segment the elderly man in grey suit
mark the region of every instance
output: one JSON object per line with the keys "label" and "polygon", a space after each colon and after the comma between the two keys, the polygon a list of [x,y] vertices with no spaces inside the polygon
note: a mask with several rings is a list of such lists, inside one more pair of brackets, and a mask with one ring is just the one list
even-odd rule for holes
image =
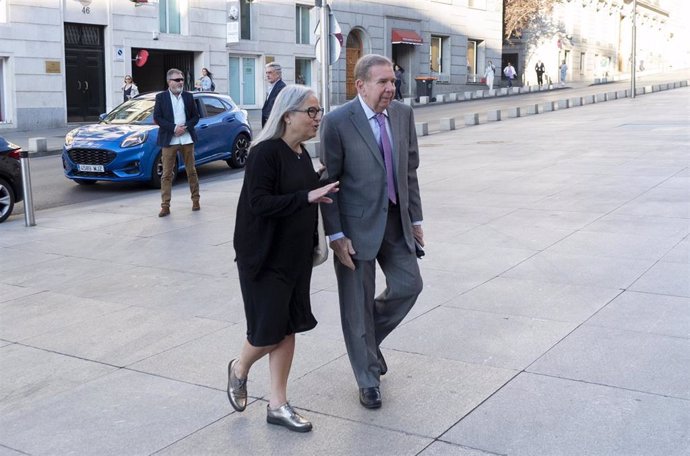
{"label": "elderly man in grey suit", "polygon": [[[321,124],[321,150],[328,180],[340,181],[340,192],[334,195],[332,204],[321,204],[325,230],[335,255],[334,263],[338,286],[342,327],[348,355],[359,389],[360,403],[367,408],[381,407],[380,376],[386,373],[387,366],[379,348],[382,341],[403,319],[412,307],[422,289],[422,281],[415,253],[415,241],[423,247],[422,210],[417,174],[419,154],[412,108],[394,100],[396,80],[391,60],[383,56],[371,54],[362,57],[355,66],[357,97],[324,117]],[[386,277],[386,288],[379,296],[375,296],[376,261]]]}

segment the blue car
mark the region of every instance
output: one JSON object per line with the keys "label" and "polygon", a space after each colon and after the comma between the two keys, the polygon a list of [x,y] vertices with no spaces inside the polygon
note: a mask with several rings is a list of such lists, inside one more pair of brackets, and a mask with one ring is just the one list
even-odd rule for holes
{"label": "blue car", "polygon": [[[158,126],[153,123],[153,113],[156,93],[148,93],[122,103],[109,113],[102,115],[99,124],[82,126],[71,131],[66,135],[62,158],[65,176],[80,185],[93,184],[99,181],[111,181],[115,182],[134,181],[146,182],[154,188],[159,188],[162,174],[161,149],[157,144]],[[229,96],[206,92],[193,93],[200,117],[196,130],[195,157],[197,165],[220,160],[226,161],[231,168],[241,168],[245,165],[252,134],[246,111],[239,109]],[[183,161],[179,155],[175,164],[177,172],[184,170]]]}

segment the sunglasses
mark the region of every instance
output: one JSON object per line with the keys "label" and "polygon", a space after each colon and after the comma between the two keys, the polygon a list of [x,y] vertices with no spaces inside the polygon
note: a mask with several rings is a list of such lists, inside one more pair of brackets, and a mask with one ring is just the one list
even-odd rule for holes
{"label": "sunglasses", "polygon": [[316,119],[319,114],[323,115],[324,111],[324,108],[308,107],[310,108],[308,108],[304,110],[294,110],[294,112],[305,112],[312,119]]}
{"label": "sunglasses", "polygon": [[168,80],[176,82],[180,83],[178,82],[184,82],[184,78],[173,78]]}

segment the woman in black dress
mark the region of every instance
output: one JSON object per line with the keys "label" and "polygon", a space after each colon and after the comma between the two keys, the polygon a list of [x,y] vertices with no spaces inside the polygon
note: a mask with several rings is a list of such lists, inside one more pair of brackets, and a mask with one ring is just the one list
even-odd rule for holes
{"label": "woman in black dress", "polygon": [[317,323],[311,311],[309,293],[318,203],[333,201],[326,195],[337,191],[338,182],[321,186],[311,160],[302,143],[316,135],[323,112],[315,93],[304,86],[292,85],[283,89],[277,98],[267,123],[252,145],[247,161],[244,181],[238,203],[234,243],[247,324],[247,337],[238,357],[228,364],[228,397],[234,409],[243,412],[247,403],[247,376],[253,363],[268,353],[271,384],[270,400],[267,409],[267,421],[300,432],[311,431],[312,425],[295,411],[287,401],[287,381],[295,347],[295,333],[312,329]]}

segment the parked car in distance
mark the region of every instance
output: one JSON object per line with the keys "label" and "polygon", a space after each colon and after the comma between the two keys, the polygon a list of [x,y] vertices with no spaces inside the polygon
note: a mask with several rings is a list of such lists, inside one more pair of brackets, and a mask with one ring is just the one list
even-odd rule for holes
{"label": "parked car in distance", "polygon": [[[148,182],[153,188],[159,188],[162,172],[161,149],[157,144],[158,126],[152,121],[156,93],[147,93],[122,103],[107,114],[102,115],[99,123],[76,128],[66,135],[62,158],[65,176],[79,184],[93,184],[99,181],[135,181]],[[197,165],[224,159],[231,168],[242,168],[245,164],[252,134],[246,111],[239,109],[230,96],[209,92],[193,92],[201,120],[196,127],[195,159]],[[175,166],[177,172],[184,170],[184,164],[179,154]]]}
{"label": "parked car in distance", "polygon": [[14,208],[15,203],[23,201],[22,178],[20,160],[21,147],[9,142],[0,136],[0,223],[4,222],[11,214]]}

